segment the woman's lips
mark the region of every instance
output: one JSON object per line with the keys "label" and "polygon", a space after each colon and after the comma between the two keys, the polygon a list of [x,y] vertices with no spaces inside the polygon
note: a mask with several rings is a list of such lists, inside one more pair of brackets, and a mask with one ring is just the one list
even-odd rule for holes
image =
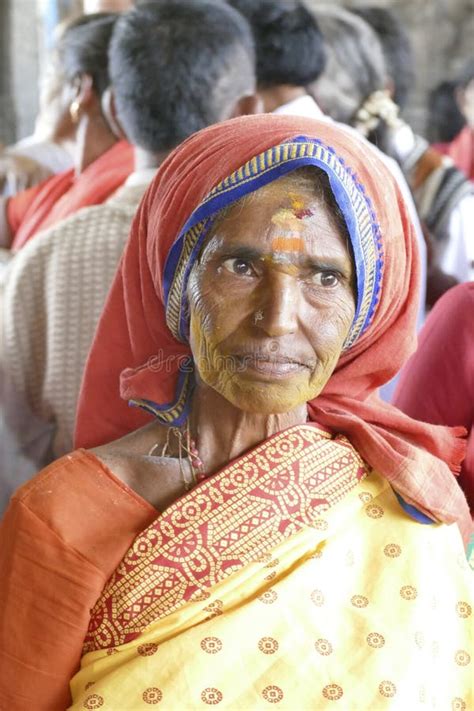
{"label": "woman's lips", "polygon": [[298,361],[279,357],[277,358],[259,356],[250,355],[243,355],[235,356],[238,366],[237,371],[241,373],[250,371],[255,374],[260,376],[264,379],[274,380],[275,379],[283,379],[291,377],[297,374],[308,370],[308,366]]}

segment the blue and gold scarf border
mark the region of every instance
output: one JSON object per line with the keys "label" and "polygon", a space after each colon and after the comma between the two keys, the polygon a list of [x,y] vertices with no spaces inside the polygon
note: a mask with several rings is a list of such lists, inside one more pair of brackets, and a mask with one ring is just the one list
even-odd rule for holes
{"label": "blue and gold scarf border", "polygon": [[[203,243],[220,211],[247,195],[304,166],[315,166],[324,171],[328,177],[333,194],[346,222],[355,262],[357,298],[354,320],[344,346],[346,352],[367,329],[372,321],[379,298],[383,269],[383,252],[380,230],[374,210],[362,184],[356,174],[334,150],[317,139],[298,136],[271,148],[252,158],[213,188],[188,219],[170,250],[164,269],[164,290],[167,324],[175,338],[184,343],[188,343],[189,323],[189,312],[186,293],[190,272]],[[185,377],[179,376],[175,402],[164,405],[159,405],[146,400],[135,400],[132,404],[142,407],[166,424],[180,424],[186,419],[192,379],[187,372]]]}
{"label": "blue and gold scarf border", "polygon": [[194,367],[192,358],[188,357],[180,364],[176,392],[177,397],[174,403],[159,404],[146,399],[132,399],[128,401],[130,405],[142,409],[155,417],[165,425],[178,427],[185,424],[188,414],[188,406],[194,385]]}

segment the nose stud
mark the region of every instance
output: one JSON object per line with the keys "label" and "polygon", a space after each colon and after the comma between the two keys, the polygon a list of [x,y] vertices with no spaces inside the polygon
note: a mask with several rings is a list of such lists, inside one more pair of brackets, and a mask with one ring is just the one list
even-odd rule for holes
{"label": "nose stud", "polygon": [[263,312],[262,310],[258,310],[255,312],[254,319],[254,324],[256,325],[259,321],[263,320]]}

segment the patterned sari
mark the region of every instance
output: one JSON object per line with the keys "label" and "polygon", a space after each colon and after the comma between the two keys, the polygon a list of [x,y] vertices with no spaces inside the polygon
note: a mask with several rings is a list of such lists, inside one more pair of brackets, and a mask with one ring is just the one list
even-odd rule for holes
{"label": "patterned sari", "polygon": [[[435,526],[401,502],[384,479],[368,468],[347,440],[308,423],[279,433],[237,460],[175,503],[137,538],[105,588],[92,613],[81,670],[72,680],[73,709],[144,709],[155,705],[163,709],[204,709],[210,706],[238,710],[279,708],[293,711],[307,709],[467,709],[472,707],[472,614],[467,566],[456,527]],[[440,566],[444,572],[441,585],[433,587]]]}

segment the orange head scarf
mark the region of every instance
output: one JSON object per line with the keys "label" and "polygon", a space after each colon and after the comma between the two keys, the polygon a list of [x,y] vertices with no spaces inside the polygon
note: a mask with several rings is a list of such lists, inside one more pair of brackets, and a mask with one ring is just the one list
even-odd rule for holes
{"label": "orange head scarf", "polygon": [[[469,515],[465,499],[449,468],[457,470],[465,448],[458,431],[417,422],[380,400],[376,390],[396,374],[416,346],[415,328],[419,271],[416,241],[402,196],[394,180],[376,154],[368,145],[334,124],[295,117],[264,114],[236,119],[207,128],[191,137],[168,157],[145,195],[132,226],[130,237],[101,318],[86,368],[78,413],[76,436],[78,446],[93,446],[116,438],[148,422],[147,410],[168,424],[185,419],[192,372],[186,327],[186,285],[188,275],[203,239],[217,213],[228,204],[303,165],[316,165],[327,173],[333,193],[345,217],[355,260],[358,293],[355,320],[338,364],[322,393],[308,404],[309,418],[347,436],[364,459],[387,478],[404,499],[435,519],[450,522]],[[126,406],[131,399],[140,409]]]}

